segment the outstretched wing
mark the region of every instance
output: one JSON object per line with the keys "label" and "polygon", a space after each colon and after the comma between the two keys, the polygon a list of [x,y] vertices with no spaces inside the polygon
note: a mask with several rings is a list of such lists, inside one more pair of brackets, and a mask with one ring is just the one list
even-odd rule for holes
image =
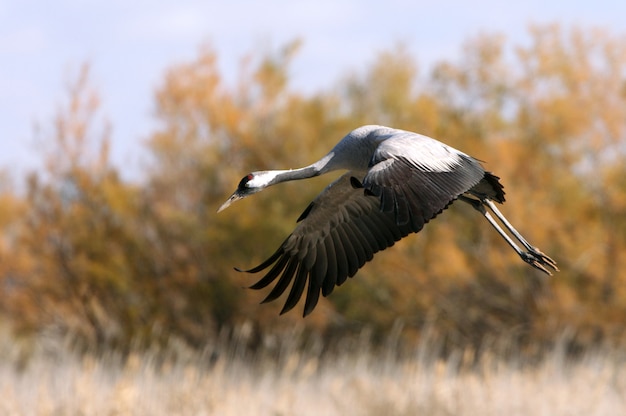
{"label": "outstretched wing", "polygon": [[485,177],[485,172],[480,163],[471,157],[434,139],[411,132],[397,131],[394,135],[380,144],[371,159],[369,170],[363,181],[364,188],[380,199],[380,209],[386,213],[393,213],[398,224],[411,223],[412,227],[419,229],[429,220],[433,218],[461,195],[477,185]]}
{"label": "outstretched wing", "polygon": [[358,180],[347,173],[328,186],[309,206],[299,218],[299,224],[271,257],[257,267],[246,271],[252,273],[257,273],[271,267],[264,277],[250,288],[262,289],[278,279],[274,287],[262,303],[273,301],[285,292],[289,285],[293,282],[281,314],[292,309],[307,290],[304,312],[305,317],[316,307],[320,293],[324,296],[330,295],[335,286],[341,285],[378,252],[385,249],[410,233],[420,231],[410,223],[398,225],[393,212],[382,212],[377,198],[365,192]]}

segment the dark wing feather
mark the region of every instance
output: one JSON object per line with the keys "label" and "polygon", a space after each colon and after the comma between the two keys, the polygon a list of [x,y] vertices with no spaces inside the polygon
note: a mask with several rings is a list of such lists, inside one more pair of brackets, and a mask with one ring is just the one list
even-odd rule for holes
{"label": "dark wing feather", "polygon": [[380,204],[377,198],[358,187],[361,183],[350,179],[352,174],[348,173],[339,178],[323,191],[306,210],[296,228],[271,257],[260,265],[247,271],[255,274],[272,266],[266,275],[251,287],[257,290],[267,286],[278,278],[278,282],[263,302],[270,302],[285,292],[290,283],[294,282],[281,313],[285,313],[294,307],[304,292],[304,288],[308,282],[304,312],[304,316],[308,315],[317,304],[320,293],[324,296],[330,295],[336,285],[341,285],[348,277],[352,277],[375,253],[392,245],[398,240],[412,232],[413,228],[407,224],[397,225],[393,212],[380,211]]}
{"label": "dark wing feather", "polygon": [[293,308],[297,303],[301,297],[304,290],[305,285],[307,281],[308,270],[305,268],[304,263],[300,263],[299,266],[298,271],[291,289],[283,308],[281,311],[281,314]]}

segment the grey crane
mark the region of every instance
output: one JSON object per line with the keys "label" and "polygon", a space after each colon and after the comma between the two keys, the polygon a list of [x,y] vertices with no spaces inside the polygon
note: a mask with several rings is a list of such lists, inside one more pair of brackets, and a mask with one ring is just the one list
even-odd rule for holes
{"label": "grey crane", "polygon": [[[243,177],[236,190],[217,212],[222,211],[232,203],[278,183],[315,177],[335,170],[349,170],[333,182],[314,199],[297,220],[298,224],[274,254],[258,266],[244,271],[255,273],[271,268],[251,289],[262,289],[279,279],[262,303],[273,301],[283,294],[293,281],[281,314],[292,309],[307,290],[303,316],[309,315],[316,306],[320,293],[324,296],[330,295],[335,286],[340,286],[379,251],[386,249],[408,234],[419,232],[427,222],[436,216],[456,200],[466,202],[480,212],[526,263],[550,275],[550,269],[558,271],[556,262],[528,242],[509,222],[493,203],[505,202],[503,187],[498,177],[486,171],[476,159],[441,142],[420,134],[382,126],[368,125],[352,130],[325,156],[311,165],[297,169],[253,172]],[[513,237],[509,236],[494,218],[492,212]]]}

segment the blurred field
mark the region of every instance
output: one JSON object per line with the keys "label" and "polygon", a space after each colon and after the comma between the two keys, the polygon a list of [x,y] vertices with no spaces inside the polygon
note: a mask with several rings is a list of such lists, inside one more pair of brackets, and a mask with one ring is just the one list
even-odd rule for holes
{"label": "blurred field", "polygon": [[626,415],[626,356],[615,352],[597,351],[583,355],[575,361],[566,359],[561,348],[556,348],[541,362],[534,365],[517,359],[500,360],[486,353],[478,364],[468,364],[467,354],[454,354],[446,361],[436,359],[423,348],[410,359],[397,360],[391,350],[381,356],[363,348],[347,348],[336,356],[319,358],[315,352],[299,353],[294,349],[274,355],[248,356],[235,347],[223,353],[193,352],[180,345],[171,344],[165,352],[132,354],[123,360],[113,354],[96,359],[87,355],[82,358],[58,346],[51,347],[41,342],[25,360],[22,349],[14,345],[4,347],[0,367],[0,414],[7,415],[342,415],[545,415]]}

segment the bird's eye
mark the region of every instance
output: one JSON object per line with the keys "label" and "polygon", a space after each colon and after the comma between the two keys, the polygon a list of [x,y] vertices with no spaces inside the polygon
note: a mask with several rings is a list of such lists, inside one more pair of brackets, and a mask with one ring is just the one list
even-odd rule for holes
{"label": "bird's eye", "polygon": [[255,177],[251,174],[246,175],[248,176],[243,177],[238,186],[239,188],[243,188],[247,187],[247,183]]}

